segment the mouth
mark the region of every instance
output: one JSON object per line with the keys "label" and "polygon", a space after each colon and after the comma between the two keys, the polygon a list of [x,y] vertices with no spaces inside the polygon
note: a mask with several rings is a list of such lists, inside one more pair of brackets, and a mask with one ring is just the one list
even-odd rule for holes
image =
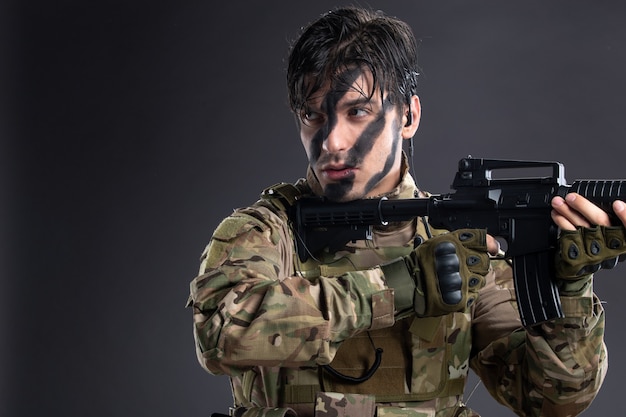
{"label": "mouth", "polygon": [[347,165],[329,165],[322,167],[321,172],[323,176],[329,180],[334,181],[338,181],[344,179],[351,178],[355,175],[356,167]]}

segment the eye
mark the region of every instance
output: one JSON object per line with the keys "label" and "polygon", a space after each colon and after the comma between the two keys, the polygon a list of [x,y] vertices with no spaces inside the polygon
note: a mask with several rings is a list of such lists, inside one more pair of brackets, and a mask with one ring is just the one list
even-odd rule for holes
{"label": "eye", "polygon": [[369,113],[368,109],[367,109],[363,107],[353,107],[355,108],[351,108],[348,112],[349,117],[364,117],[368,115]]}
{"label": "eye", "polygon": [[300,116],[301,120],[305,125],[312,126],[318,125],[324,123],[325,119],[325,115],[322,113],[314,111],[310,109],[303,109]]}

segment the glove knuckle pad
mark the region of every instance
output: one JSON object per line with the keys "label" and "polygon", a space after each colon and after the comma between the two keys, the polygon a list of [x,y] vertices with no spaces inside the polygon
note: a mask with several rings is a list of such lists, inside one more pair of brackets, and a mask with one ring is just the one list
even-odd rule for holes
{"label": "glove knuckle pad", "polygon": [[571,231],[562,231],[559,240],[559,250],[557,254],[556,272],[558,277],[563,278],[575,279],[597,272],[600,268],[610,269],[623,259],[626,249],[623,227],[614,227],[596,226],[598,227],[584,228],[580,227]]}
{"label": "glove knuckle pad", "polygon": [[477,229],[465,229],[447,233],[428,240],[416,248],[413,254],[415,260],[420,266],[420,283],[419,288],[424,289],[416,298],[415,312],[421,316],[436,316],[464,310],[472,305],[478,297],[478,292],[485,284],[485,276],[489,269],[490,263],[486,243],[486,231]]}
{"label": "glove knuckle pad", "polygon": [[450,242],[442,242],[437,245],[434,250],[435,258],[435,267],[436,275],[443,302],[449,305],[455,305],[462,301],[463,297],[461,292],[463,280],[460,274],[460,262],[456,251],[456,247]]}

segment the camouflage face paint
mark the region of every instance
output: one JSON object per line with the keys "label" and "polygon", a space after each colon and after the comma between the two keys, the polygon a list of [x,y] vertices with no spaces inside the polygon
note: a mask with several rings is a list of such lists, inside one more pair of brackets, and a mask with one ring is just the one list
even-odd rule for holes
{"label": "camouflage face paint", "polygon": [[[385,105],[384,106],[376,119],[369,124],[366,128],[359,136],[353,147],[349,149],[344,163],[349,166],[357,166],[363,163],[366,157],[372,150],[376,142],[384,128],[386,120],[385,116],[389,108]],[[341,200],[354,188],[354,174],[338,182],[328,184],[324,192],[328,198],[335,201]],[[393,165],[395,158],[395,153],[390,153],[387,157],[384,168],[373,177],[369,179],[362,193],[365,195],[387,174]],[[393,149],[396,150],[398,141],[394,141]]]}
{"label": "camouflage face paint", "polygon": [[359,68],[347,70],[338,76],[331,86],[329,91],[322,102],[321,109],[326,115],[327,119],[325,124],[317,131],[311,142],[309,150],[309,160],[312,165],[318,162],[322,149],[323,143],[337,123],[337,117],[336,112],[337,104],[353,87],[353,85],[359,77],[363,75],[363,71]]}
{"label": "camouflage face paint", "polygon": [[387,156],[387,158],[383,167],[378,173],[371,177],[365,186],[364,193],[365,195],[376,186],[382,179],[388,175],[393,167],[394,163],[396,159],[397,151],[398,147],[401,142],[401,136],[393,140],[392,147],[390,152]]}
{"label": "camouflage face paint", "polygon": [[[388,113],[396,108],[387,97],[383,99],[368,90],[369,74],[359,68],[345,70],[334,79],[328,91],[321,99],[317,108],[311,108],[311,123],[316,123],[316,117],[322,117],[319,128],[314,132],[308,145],[308,152],[310,165],[316,168],[338,162],[348,170],[352,167],[357,167],[356,171],[347,174],[343,177],[324,184],[324,193],[329,199],[338,201],[346,199],[351,193],[366,195],[384,180],[394,167],[397,157],[397,151],[401,138],[394,138],[390,144],[376,145],[380,142],[388,141],[389,137],[384,137]],[[350,145],[348,149],[339,153],[327,153],[323,152],[326,141],[337,126],[341,112],[356,110],[362,106],[367,106],[372,100],[381,100],[380,105],[372,106],[379,111],[371,115],[374,117],[356,137],[346,139]],[[388,150],[388,154],[384,155],[385,150],[379,151],[372,161],[365,161],[377,147]],[[351,104],[356,91],[362,98],[360,103]],[[348,93],[353,94],[349,102],[345,97]],[[358,182],[360,189],[355,189]],[[364,80],[361,85],[360,78]]]}

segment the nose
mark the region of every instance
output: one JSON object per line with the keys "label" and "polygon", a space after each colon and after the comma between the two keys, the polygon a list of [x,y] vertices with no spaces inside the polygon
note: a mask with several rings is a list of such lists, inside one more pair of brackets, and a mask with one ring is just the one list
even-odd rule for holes
{"label": "nose", "polygon": [[323,141],[322,146],[323,151],[329,153],[337,153],[348,150],[350,146],[349,134],[347,129],[342,127],[339,123],[329,127],[328,132],[326,136]]}

